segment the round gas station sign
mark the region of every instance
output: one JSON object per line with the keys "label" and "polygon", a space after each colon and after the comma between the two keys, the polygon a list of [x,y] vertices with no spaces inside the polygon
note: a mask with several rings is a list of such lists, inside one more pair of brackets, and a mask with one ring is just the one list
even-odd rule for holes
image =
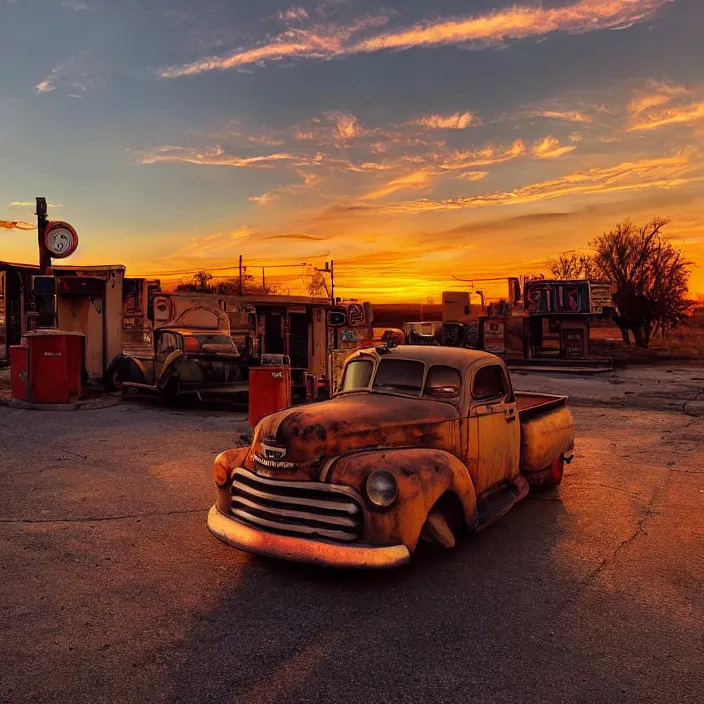
{"label": "round gas station sign", "polygon": [[52,258],[65,258],[73,254],[78,245],[78,236],[76,230],[68,223],[61,221],[53,221],[47,223],[45,233],[45,245]]}

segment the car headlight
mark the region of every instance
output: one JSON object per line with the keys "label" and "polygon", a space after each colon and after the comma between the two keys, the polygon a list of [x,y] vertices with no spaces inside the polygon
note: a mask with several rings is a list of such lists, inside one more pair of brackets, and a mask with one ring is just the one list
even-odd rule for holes
{"label": "car headlight", "polygon": [[386,508],[392,505],[397,498],[398,494],[398,484],[394,475],[388,471],[380,470],[372,473],[368,478],[366,482],[366,492],[369,499],[372,503],[379,507]]}

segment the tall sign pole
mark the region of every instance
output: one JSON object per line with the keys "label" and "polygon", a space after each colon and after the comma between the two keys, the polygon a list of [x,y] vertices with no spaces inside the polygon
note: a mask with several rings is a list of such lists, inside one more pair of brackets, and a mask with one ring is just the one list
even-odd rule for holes
{"label": "tall sign pole", "polygon": [[46,198],[36,197],[36,209],[38,233],[39,261],[40,272],[43,276],[51,265],[51,257],[46,245],[47,209],[47,203]]}

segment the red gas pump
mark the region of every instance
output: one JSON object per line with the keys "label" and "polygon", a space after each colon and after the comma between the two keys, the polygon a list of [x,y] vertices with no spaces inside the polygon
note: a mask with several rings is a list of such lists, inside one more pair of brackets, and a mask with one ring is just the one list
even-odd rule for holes
{"label": "red gas pump", "polygon": [[290,366],[284,365],[264,365],[249,368],[249,425],[254,428],[262,418],[273,413],[291,406],[291,375]]}

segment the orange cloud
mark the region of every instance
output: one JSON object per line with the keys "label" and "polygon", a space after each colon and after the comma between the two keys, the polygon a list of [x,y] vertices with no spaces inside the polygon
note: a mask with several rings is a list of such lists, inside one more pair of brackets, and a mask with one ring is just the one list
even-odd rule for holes
{"label": "orange cloud", "polygon": [[651,130],[672,125],[683,124],[689,124],[704,119],[704,102],[701,90],[696,91],[679,85],[675,85],[654,81],[650,81],[646,86],[628,105],[631,123],[627,131],[636,131]]}
{"label": "orange cloud", "polygon": [[367,29],[384,25],[390,19],[385,16],[367,16],[356,19],[349,27],[332,26],[328,27],[315,26],[310,29],[290,29],[274,38],[271,42],[243,51],[238,51],[226,57],[211,57],[189,64],[167,68],[160,71],[160,78],[170,78],[191,75],[214,70],[225,70],[270,60],[280,60],[288,58],[329,58],[344,52],[344,45],[354,33]]}
{"label": "orange cloud", "polygon": [[61,63],[54,67],[46,78],[35,86],[37,94],[50,93],[60,87],[83,92],[95,86],[96,82],[93,75],[89,52],[83,52]]}
{"label": "orange cloud", "polygon": [[629,131],[651,130],[675,124],[690,124],[693,122],[704,119],[704,102],[699,102],[688,105],[675,107],[661,111],[656,114],[649,114],[646,119],[635,124],[630,127]]}
{"label": "orange cloud", "polygon": [[431,129],[465,129],[471,125],[476,125],[476,117],[470,112],[461,113],[457,112],[446,116],[436,114],[422,117],[407,124],[422,126]]}
{"label": "orange cloud", "polygon": [[278,19],[284,21],[291,21],[307,19],[309,16],[308,12],[302,7],[292,7],[287,10],[283,11],[279,11],[277,15]]}
{"label": "orange cloud", "polygon": [[230,155],[220,146],[201,151],[190,148],[173,146],[163,146],[140,155],[140,163],[144,164],[163,163],[189,163],[199,165],[207,165],[241,167],[265,167],[277,162],[294,162],[302,164],[311,160],[303,156],[286,153],[276,153],[267,155],[250,157],[239,157]]}
{"label": "orange cloud", "polygon": [[651,188],[670,188],[704,180],[704,176],[690,174],[690,160],[684,153],[671,157],[622,163],[609,168],[594,168],[569,174],[561,178],[529,185],[510,191],[498,191],[475,196],[437,201],[426,199],[389,205],[384,209],[390,212],[418,212],[438,210],[452,210],[502,205],[522,204],[571,195],[601,194],[622,191],[635,191]]}
{"label": "orange cloud", "polygon": [[505,162],[516,158],[525,155],[527,150],[523,141],[519,139],[514,141],[510,147],[503,147],[497,148],[491,144],[485,146],[479,150],[468,152],[455,152],[447,158],[442,159],[439,167],[445,170],[459,170],[472,169],[476,167],[488,166]]}
{"label": "orange cloud", "polygon": [[419,170],[389,182],[380,188],[364,196],[363,199],[376,199],[384,197],[392,193],[402,190],[416,190],[424,188],[432,182],[433,177],[438,173],[430,170]]}
{"label": "orange cloud", "polygon": [[217,232],[192,238],[176,255],[183,255],[196,256],[201,258],[211,256],[220,251],[229,249],[236,243],[244,241],[250,238],[253,233],[249,226],[245,225],[230,232]]}
{"label": "orange cloud", "polygon": [[315,236],[308,234],[282,234],[280,235],[276,235],[265,237],[265,239],[270,240],[285,240],[308,241],[324,241],[328,238],[323,237]]}
{"label": "orange cloud", "polygon": [[590,123],[594,120],[588,115],[583,112],[578,111],[542,110],[532,110],[521,114],[524,116],[530,118],[540,117],[578,123]]}
{"label": "orange cloud", "polygon": [[591,30],[614,28],[634,23],[644,19],[672,0],[581,0],[563,7],[515,6],[495,12],[462,19],[451,19],[419,24],[406,30],[385,33],[358,43],[353,49],[358,52],[373,52],[388,49],[406,49],[414,47],[460,44],[471,42],[488,45],[535,36],[543,36],[553,32],[583,33]]}
{"label": "orange cloud", "polygon": [[336,141],[343,143],[357,137],[362,136],[367,133],[361,126],[357,118],[350,113],[344,112],[333,112],[325,115],[335,123],[335,133]]}
{"label": "orange cloud", "polygon": [[[27,208],[31,207],[35,207],[35,202],[27,201],[15,201],[8,204],[8,207]],[[47,203],[48,207],[59,208],[63,207],[63,204],[59,203]]]}
{"label": "orange cloud", "polygon": [[248,200],[259,205],[265,205],[283,195],[290,195],[300,193],[313,186],[321,182],[322,178],[316,174],[306,174],[299,172],[299,175],[303,178],[303,182],[299,184],[295,184],[287,186],[280,186],[270,191],[259,196],[250,197]]}
{"label": "orange cloud", "polygon": [[535,157],[543,159],[549,159],[558,158],[573,151],[576,147],[574,145],[566,146],[560,146],[559,140],[551,136],[546,136],[543,140],[535,145],[532,152]]}
{"label": "orange cloud", "polygon": [[446,18],[372,36],[357,42],[350,42],[353,35],[363,30],[373,30],[386,24],[389,18],[385,16],[368,16],[359,18],[349,26],[314,27],[308,30],[291,29],[266,43],[222,57],[211,57],[190,64],[162,69],[160,76],[166,78],[197,74],[205,71],[229,69],[244,65],[288,58],[328,59],[335,56],[393,50],[473,43],[478,46],[488,46],[531,37],[542,37],[555,32],[580,33],[603,29],[615,29],[627,26],[650,17],[660,8],[674,0],[579,0],[559,7],[544,7],[540,5],[513,6],[493,12],[461,18]]}
{"label": "orange cloud", "polygon": [[691,94],[689,90],[684,87],[651,80],[647,84],[645,88],[638,97],[634,98],[629,104],[628,109],[632,117],[636,117],[643,112],[659,106],[669,102],[676,97],[687,96]]}
{"label": "orange cloud", "polygon": [[484,179],[488,175],[488,171],[469,171],[458,175],[458,178],[464,180],[471,182],[478,181]]}
{"label": "orange cloud", "polygon": [[283,140],[278,139],[268,135],[254,135],[246,137],[248,141],[258,144],[264,144],[270,146],[280,146],[284,144]]}
{"label": "orange cloud", "polygon": [[0,229],[11,230],[21,230],[28,231],[36,229],[36,226],[26,222],[20,221],[12,221],[0,220]]}

